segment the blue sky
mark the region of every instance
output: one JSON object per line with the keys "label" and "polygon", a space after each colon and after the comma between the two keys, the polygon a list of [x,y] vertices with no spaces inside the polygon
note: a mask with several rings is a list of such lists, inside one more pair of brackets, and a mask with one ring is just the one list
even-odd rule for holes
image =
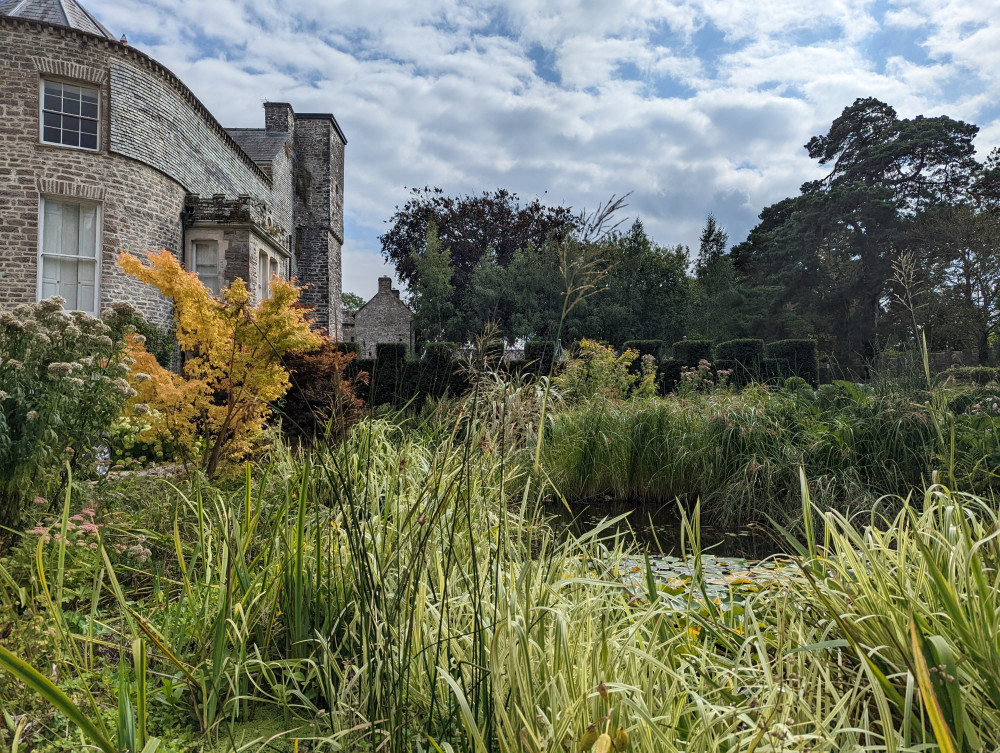
{"label": "blue sky", "polygon": [[641,218],[652,238],[664,245],[683,243],[694,249],[706,215],[713,212],[735,242],[743,239],[763,207],[794,193],[820,172],[801,147],[857,97],[875,96],[894,106],[902,117],[944,114],[980,125],[980,155],[1000,144],[1000,0],[584,0],[491,2],[475,0],[283,0],[83,0],[105,25],[176,72],[227,127],[261,127],[263,100],[290,101],[298,111],[333,112],[348,136],[344,289],[370,296],[383,269],[378,238],[395,206],[406,202],[409,187],[431,185],[456,194],[506,187],[523,197],[585,209],[631,190],[627,216]]}

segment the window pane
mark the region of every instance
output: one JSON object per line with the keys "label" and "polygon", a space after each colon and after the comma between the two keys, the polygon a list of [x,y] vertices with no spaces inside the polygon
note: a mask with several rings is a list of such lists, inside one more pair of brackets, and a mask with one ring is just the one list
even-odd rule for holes
{"label": "window pane", "polygon": [[99,90],[55,82],[44,82],[42,125],[42,138],[44,142],[91,149],[97,149],[99,145]]}
{"label": "window pane", "polygon": [[220,293],[219,280],[218,245],[216,241],[195,241],[192,245],[194,270],[203,284],[214,293]]}
{"label": "window pane", "polygon": [[62,222],[61,231],[60,253],[64,255],[77,255],[79,251],[80,223],[80,204],[74,204],[64,203],[62,206]]}
{"label": "window pane", "polygon": [[61,259],[58,260],[59,270],[59,285],[58,283],[59,294],[66,299],[65,308],[68,310],[78,310],[77,262],[73,260]]}
{"label": "window pane", "polygon": [[91,313],[95,313],[96,273],[96,262],[81,261],[76,263],[77,282],[76,286],[77,296],[76,309]]}
{"label": "window pane", "polygon": [[43,257],[42,270],[42,284],[41,297],[45,299],[59,294],[59,270],[60,260]]}
{"label": "window pane", "polygon": [[[43,253],[52,254],[59,254],[61,250],[62,228],[62,205],[53,201],[45,200],[44,205],[44,214]],[[53,272],[53,279],[58,280],[57,272]]]}
{"label": "window pane", "polygon": [[81,257],[96,258],[97,212],[96,207],[86,205],[79,208],[79,231],[78,252]]}

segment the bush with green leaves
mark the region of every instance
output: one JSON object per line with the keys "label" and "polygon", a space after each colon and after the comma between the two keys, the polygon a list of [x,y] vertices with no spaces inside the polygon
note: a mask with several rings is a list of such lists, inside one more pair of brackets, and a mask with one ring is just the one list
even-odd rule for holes
{"label": "bush with green leaves", "polygon": [[54,297],[39,303],[20,305],[11,312],[0,315],[0,522],[9,526],[18,522],[28,501],[65,482],[67,472],[93,472],[99,451],[126,401],[135,394],[128,381],[129,367],[125,361],[122,333],[81,312],[65,312],[62,298]]}

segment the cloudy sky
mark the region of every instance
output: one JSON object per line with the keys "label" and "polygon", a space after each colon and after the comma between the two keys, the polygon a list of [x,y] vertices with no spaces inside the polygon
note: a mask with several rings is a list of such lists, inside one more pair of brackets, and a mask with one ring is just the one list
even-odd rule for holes
{"label": "cloudy sky", "polygon": [[656,242],[695,246],[706,214],[713,211],[735,242],[743,239],[763,207],[795,192],[820,173],[801,147],[857,97],[875,96],[894,106],[903,117],[944,114],[980,125],[980,155],[1000,144],[1000,0],[364,0],[83,0],[105,25],[173,70],[227,127],[261,127],[263,100],[290,101],[297,111],[333,112],[348,137],[344,289],[371,296],[383,267],[378,239],[395,206],[407,200],[407,187],[433,185],[453,195],[505,186],[523,197],[587,210],[613,195],[632,191],[628,215],[640,217]]}

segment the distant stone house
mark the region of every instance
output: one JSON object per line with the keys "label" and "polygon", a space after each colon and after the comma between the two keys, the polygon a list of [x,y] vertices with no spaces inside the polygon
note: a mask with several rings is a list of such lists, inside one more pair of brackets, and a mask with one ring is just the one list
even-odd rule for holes
{"label": "distant stone house", "polygon": [[216,292],[241,277],[259,299],[267,296],[271,277],[293,275],[308,286],[302,300],[315,308],[317,320],[334,336],[341,336],[341,248],[343,241],[344,134],[331,114],[295,113],[287,103],[265,102],[264,129],[225,129],[178,78],[155,60],[116,38],[76,0],[0,0],[0,225],[0,310],[54,295],[65,297],[68,308],[97,315],[113,302],[129,301],[159,326],[170,323],[171,305],[152,288],[124,274],[115,262],[121,249],[143,257],[146,251],[167,248]]}
{"label": "distant stone house", "polygon": [[360,347],[361,357],[370,358],[375,357],[375,346],[380,343],[404,342],[412,353],[414,345],[412,329],[413,313],[409,306],[400,299],[400,292],[392,288],[392,281],[390,277],[385,276],[378,279],[378,293],[357,311],[343,311],[343,341],[348,342],[357,342]]}

